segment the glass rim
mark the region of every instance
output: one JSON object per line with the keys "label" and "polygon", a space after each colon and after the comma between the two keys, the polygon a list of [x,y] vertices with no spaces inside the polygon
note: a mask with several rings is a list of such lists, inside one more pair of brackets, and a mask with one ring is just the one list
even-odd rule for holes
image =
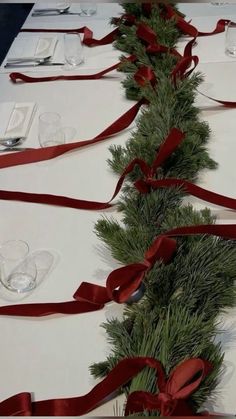
{"label": "glass rim", "polygon": [[39,120],[45,123],[50,123],[58,121],[62,120],[61,119],[61,115],[59,113],[55,112],[45,112],[39,115]]}
{"label": "glass rim", "polygon": [[3,248],[9,245],[15,244],[19,244],[23,245],[25,249],[25,254],[21,257],[24,258],[29,254],[29,246],[27,242],[23,240],[19,239],[11,239],[4,242],[0,245],[0,258],[2,258],[6,260],[13,261],[17,259],[21,259],[19,257],[17,258],[12,257],[8,256],[3,256],[5,255],[1,253]]}

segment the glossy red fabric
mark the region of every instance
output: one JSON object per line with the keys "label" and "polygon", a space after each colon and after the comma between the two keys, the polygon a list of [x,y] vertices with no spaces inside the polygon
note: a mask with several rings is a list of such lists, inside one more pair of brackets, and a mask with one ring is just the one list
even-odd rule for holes
{"label": "glossy red fabric", "polygon": [[113,394],[122,386],[127,383],[146,367],[152,368],[156,370],[157,384],[159,392],[155,394],[144,392],[137,392],[131,393],[127,400],[126,413],[131,412],[139,412],[145,409],[150,410],[156,409],[160,411],[162,416],[173,415],[179,410],[183,416],[195,414],[193,410],[187,403],[190,396],[200,385],[203,380],[211,372],[212,368],[209,362],[198,358],[194,358],[186,360],[181,363],[171,372],[170,377],[166,379],[164,370],[160,362],[153,358],[145,357],[135,357],[121,360],[108,374],[102,381],[93,388],[90,392],[83,396],[69,398],[53,399],[38,401],[32,401],[30,393],[22,393],[15,395],[0,403],[0,416],[80,416],[86,414],[100,405],[109,396]]}
{"label": "glossy red fabric", "polygon": [[91,283],[83,282],[73,296],[75,301],[62,302],[56,303],[39,303],[12,305],[4,306],[0,307],[0,315],[37,317],[50,315],[58,313],[65,314],[78,314],[101,309],[108,302],[112,299],[119,303],[126,301],[132,293],[141,283],[145,274],[153,265],[158,260],[166,264],[170,262],[176,251],[176,241],[170,238],[181,236],[202,235],[212,235],[226,239],[236,239],[236,224],[220,225],[213,225],[198,225],[178,227],[163,233],[154,240],[145,254],[143,262],[131,264],[115,270],[111,272],[106,281],[106,287],[99,286]]}
{"label": "glossy red fabric", "polygon": [[227,208],[231,209],[236,210],[236,199],[228,197],[209,191],[194,184],[188,181],[183,179],[173,178],[167,178],[159,180],[151,179],[150,178],[145,180],[140,180],[135,183],[136,188],[138,189],[140,193],[145,193],[149,192],[150,187],[155,190],[159,188],[182,187],[187,193],[205,201]]}
{"label": "glossy red fabric", "polygon": [[61,145],[35,149],[23,151],[19,153],[10,153],[0,156],[0,168],[15,166],[23,164],[34,163],[40,161],[48,160],[59,156],[67,152],[87,146],[100,142],[125,129],[132,123],[138,112],[141,106],[148,102],[142,99],[134,105],[126,112],[103,131],[92,139],[88,140],[84,140],[73,143],[69,143]]}
{"label": "glossy red fabric", "polygon": [[136,61],[136,56],[132,55],[123,60],[97,73],[85,75],[65,75],[47,76],[35,77],[27,75],[23,73],[17,72],[13,72],[9,74],[9,76],[12,82],[16,83],[20,82],[31,83],[45,82],[58,81],[63,81],[68,80],[66,81],[85,80],[96,80],[100,79],[106,75],[107,74],[119,68],[124,62],[128,61],[132,62]]}
{"label": "glossy red fabric", "polygon": [[116,37],[119,33],[119,29],[117,28],[112,31],[104,37],[99,40],[93,38],[93,33],[90,29],[85,26],[84,27],[71,29],[66,28],[64,29],[59,29],[53,28],[55,29],[47,28],[33,28],[21,29],[21,32],[44,32],[51,33],[49,32],[60,33],[77,33],[82,34],[84,35],[82,41],[85,45],[90,47],[106,45],[112,43],[115,39]]}

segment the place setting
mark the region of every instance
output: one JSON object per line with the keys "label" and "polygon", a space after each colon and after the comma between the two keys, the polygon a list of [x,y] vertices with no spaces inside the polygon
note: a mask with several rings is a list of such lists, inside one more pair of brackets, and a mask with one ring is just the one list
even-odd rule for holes
{"label": "place setting", "polygon": [[66,70],[72,70],[85,62],[85,53],[80,34],[76,33],[65,33],[51,34],[44,33],[37,35],[30,33],[25,34],[21,33],[15,39],[2,65],[2,72],[20,71],[28,71],[33,72],[41,70],[48,71],[50,67],[55,70],[61,69]]}
{"label": "place setting", "polygon": [[78,5],[72,5],[68,2],[58,2],[56,3],[38,3],[33,10],[31,16],[34,17],[61,16],[70,15],[84,16],[87,17],[95,15],[97,12],[97,7],[96,3],[92,2],[91,3],[87,2],[81,3],[79,4],[79,8],[75,7]]}
{"label": "place setting", "polygon": [[0,152],[16,151],[23,150],[27,150],[27,147],[21,147],[26,140],[28,136],[31,125],[35,114],[36,108],[36,103],[30,102],[15,103],[13,102],[0,102]]}
{"label": "place setting", "polygon": [[[64,126],[63,119],[60,114],[52,109],[45,109],[36,105],[36,103],[30,102],[15,103],[13,102],[0,102],[0,153],[17,152],[31,150],[64,144],[71,141],[76,140],[77,131],[75,127],[68,125],[66,121]],[[35,139],[29,134],[32,125],[34,125],[34,132],[38,132]]]}
{"label": "place setting", "polygon": [[60,66],[64,65],[64,59],[63,52],[60,52],[59,37],[51,34],[41,34],[37,35],[33,34],[19,34],[14,40],[11,46],[6,58],[3,63],[2,68],[12,71],[12,69],[19,68],[32,69],[45,66],[47,67],[52,66]]}

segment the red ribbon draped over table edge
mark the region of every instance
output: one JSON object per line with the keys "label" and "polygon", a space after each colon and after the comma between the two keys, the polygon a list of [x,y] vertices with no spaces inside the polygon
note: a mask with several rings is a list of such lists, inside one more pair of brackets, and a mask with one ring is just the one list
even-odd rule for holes
{"label": "red ribbon draped over table edge", "polygon": [[156,376],[158,393],[154,394],[149,392],[139,391],[133,392],[128,396],[126,410],[126,415],[132,412],[141,412],[146,409],[150,411],[154,409],[160,411],[162,416],[172,416],[176,415],[191,416],[195,413],[188,402],[189,398],[199,387],[201,383],[205,378],[213,369],[212,365],[207,361],[199,358],[191,358],[183,361],[173,369],[168,379],[166,379],[164,370],[161,363],[153,358],[147,357],[135,357],[121,360],[108,374],[102,381],[93,388],[90,392],[83,396],[68,398],[53,399],[38,401],[32,401],[30,393],[19,393],[5,400],[0,403],[0,416],[81,416],[91,411],[103,403],[107,397],[126,384],[146,367],[153,368],[156,372]]}
{"label": "red ribbon draped over table edge", "polygon": [[107,279],[105,287],[85,282],[82,282],[74,295],[75,301],[52,303],[36,303],[13,305],[4,306],[0,307],[0,315],[37,317],[50,315],[58,313],[63,314],[79,314],[91,311],[95,311],[103,308],[105,304],[113,299],[117,302],[123,302],[129,298],[135,288],[141,284],[145,274],[154,264],[158,260],[163,263],[169,263],[174,255],[176,250],[176,240],[172,237],[198,235],[212,235],[226,239],[236,239],[236,224],[222,225],[197,225],[178,227],[163,233],[155,239],[145,254],[144,262],[131,264],[117,269],[110,273]]}

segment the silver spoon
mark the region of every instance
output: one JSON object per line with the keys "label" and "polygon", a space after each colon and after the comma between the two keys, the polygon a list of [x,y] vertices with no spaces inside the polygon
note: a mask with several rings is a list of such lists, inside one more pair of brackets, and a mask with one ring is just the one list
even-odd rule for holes
{"label": "silver spoon", "polygon": [[12,138],[0,139],[0,146],[2,146],[8,148],[14,147],[21,143],[23,139],[23,137],[19,137],[15,138]]}

